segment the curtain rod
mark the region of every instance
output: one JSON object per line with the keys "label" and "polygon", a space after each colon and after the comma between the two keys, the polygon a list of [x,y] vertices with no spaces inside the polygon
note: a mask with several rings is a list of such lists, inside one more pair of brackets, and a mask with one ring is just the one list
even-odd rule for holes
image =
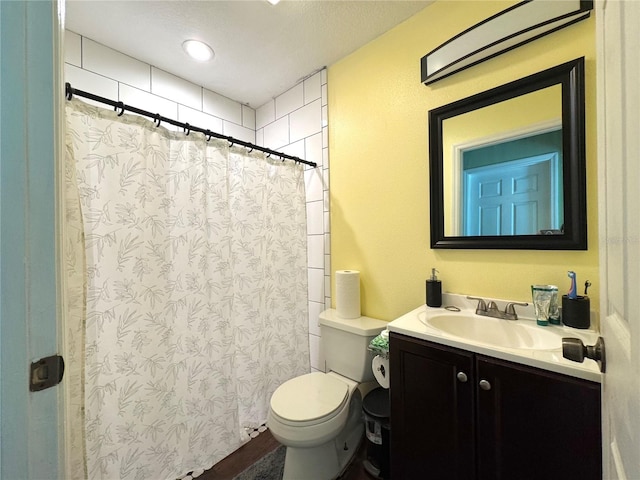
{"label": "curtain rod", "polygon": [[115,111],[119,111],[118,116],[121,116],[126,110],[153,119],[157,127],[163,122],[182,128],[186,135],[193,131],[200,132],[207,136],[207,142],[211,137],[226,140],[232,145],[240,145],[253,150],[258,150],[268,154],[268,156],[273,155],[280,157],[283,161],[287,159],[313,167],[317,167],[317,163],[308,161],[264,147],[240,140],[188,124],[184,123],[162,116],[158,113],[154,114],[150,112],[125,104],[120,101],[115,101],[84,91],[73,88],[68,81],[65,86],[66,99],[71,100],[74,94],[75,95],[113,106]]}

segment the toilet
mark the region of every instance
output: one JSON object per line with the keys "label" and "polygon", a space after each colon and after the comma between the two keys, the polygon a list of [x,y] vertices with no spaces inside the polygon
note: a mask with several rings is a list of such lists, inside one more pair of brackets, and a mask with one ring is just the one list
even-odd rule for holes
{"label": "toilet", "polygon": [[387,326],[387,322],[367,317],[344,319],[338,316],[334,308],[321,312],[319,320],[327,373],[315,372],[290,379],[277,388],[271,397],[267,425],[275,439],[287,447],[286,452],[283,480],[329,480],[338,477],[346,467],[356,451],[363,436],[364,424],[362,413],[362,388],[376,386],[371,364],[374,355],[367,349],[369,342]]}

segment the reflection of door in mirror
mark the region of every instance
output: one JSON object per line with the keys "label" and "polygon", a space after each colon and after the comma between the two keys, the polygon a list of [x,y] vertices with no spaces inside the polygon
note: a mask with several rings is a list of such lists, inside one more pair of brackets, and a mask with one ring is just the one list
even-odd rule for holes
{"label": "reflection of door in mirror", "polygon": [[555,230],[560,231],[558,219],[557,202],[551,202],[553,185],[557,186],[557,174],[558,152],[551,153],[472,168],[464,168],[463,190],[462,235],[466,236],[509,235],[526,235],[537,234],[542,230],[550,231]]}
{"label": "reflection of door in mirror", "polygon": [[546,88],[446,119],[443,123],[443,171],[445,236],[521,235],[561,233],[563,205],[561,98],[561,84]]}

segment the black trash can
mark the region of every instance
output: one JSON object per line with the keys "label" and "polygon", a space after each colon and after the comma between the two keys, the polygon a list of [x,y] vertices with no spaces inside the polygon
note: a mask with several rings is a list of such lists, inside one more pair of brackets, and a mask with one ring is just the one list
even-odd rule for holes
{"label": "black trash can", "polygon": [[363,464],[366,471],[375,478],[382,479],[389,479],[390,463],[390,449],[389,442],[390,426],[389,421],[390,411],[389,390],[379,387],[367,393],[363,400],[363,408],[365,420],[365,428],[367,447],[367,454]]}

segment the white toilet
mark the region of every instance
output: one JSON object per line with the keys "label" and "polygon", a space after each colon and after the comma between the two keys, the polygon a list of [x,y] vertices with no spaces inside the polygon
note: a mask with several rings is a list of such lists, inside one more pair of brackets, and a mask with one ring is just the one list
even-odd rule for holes
{"label": "white toilet", "polygon": [[373,355],[367,348],[370,341],[387,326],[387,322],[366,317],[354,319],[341,319],[333,308],[320,313],[320,325],[323,349],[328,373],[315,372],[291,379],[276,389],[271,398],[267,425],[275,438],[287,447],[283,480],[327,480],[336,478],[345,468],[356,451],[364,432],[364,422],[362,418],[362,396],[359,387],[361,383],[375,381],[371,366]]}

